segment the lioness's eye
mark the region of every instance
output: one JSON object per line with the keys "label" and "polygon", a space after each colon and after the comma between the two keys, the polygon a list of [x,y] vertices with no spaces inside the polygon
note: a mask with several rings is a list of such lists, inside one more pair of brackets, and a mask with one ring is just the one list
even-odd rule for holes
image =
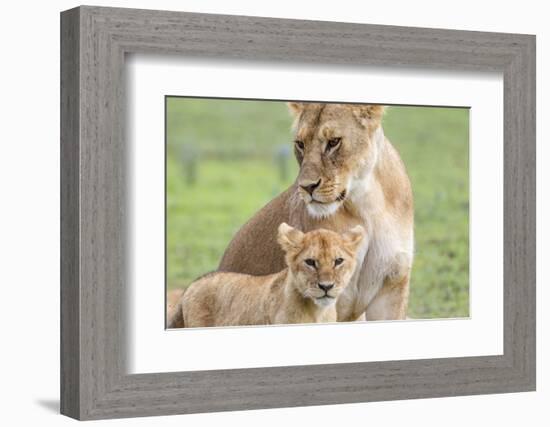
{"label": "lioness's eye", "polygon": [[315,267],[316,264],[314,259],[308,258],[307,260],[306,258],[304,262],[309,266]]}
{"label": "lioness's eye", "polygon": [[344,261],[344,259],[342,258],[336,258],[334,262],[335,266],[337,266],[343,263]]}
{"label": "lioness's eye", "polygon": [[296,139],[295,144],[300,151],[303,151],[304,149],[304,145],[303,141],[297,140]]}
{"label": "lioness's eye", "polygon": [[327,141],[326,150],[328,152],[330,151],[340,144],[342,138],[338,137],[339,138],[333,138]]}

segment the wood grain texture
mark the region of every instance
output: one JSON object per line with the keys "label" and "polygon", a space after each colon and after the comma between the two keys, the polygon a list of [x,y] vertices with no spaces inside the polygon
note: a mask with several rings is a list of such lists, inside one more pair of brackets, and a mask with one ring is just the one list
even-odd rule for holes
{"label": "wood grain texture", "polygon": [[80,372],[79,343],[80,308],[79,269],[79,180],[79,108],[80,82],[78,77],[80,68],[79,57],[79,10],[67,11],[61,21],[61,112],[61,130],[60,163],[62,167],[60,184],[61,188],[60,224],[61,234],[60,246],[61,250],[61,294],[60,298],[61,318],[61,335],[60,339],[61,351],[61,375],[60,379],[61,393],[61,412],[73,417],[78,417],[80,413],[80,387],[79,376]]}
{"label": "wood grain texture", "polygon": [[[232,16],[91,7],[82,7],[62,13],[61,114],[62,261],[61,400],[62,413],[78,419],[94,419],[298,406],[535,390],[535,36]],[[375,65],[461,70],[501,71],[504,76],[504,262],[504,355],[498,356],[210,371],[129,375],[125,368],[126,349],[125,300],[130,273],[125,252],[131,241],[125,218],[128,195],[126,154],[124,56],[129,53],[172,54],[193,57],[290,62],[294,65],[318,63],[325,67]]]}

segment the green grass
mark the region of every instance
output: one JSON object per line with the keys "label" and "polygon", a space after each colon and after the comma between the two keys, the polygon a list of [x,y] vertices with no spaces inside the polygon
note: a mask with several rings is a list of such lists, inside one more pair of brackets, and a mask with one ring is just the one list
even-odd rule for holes
{"label": "green grass", "polygon": [[409,316],[426,318],[443,317],[463,317],[469,315],[469,160],[468,151],[469,129],[468,109],[458,109],[395,107],[389,109],[384,121],[385,133],[399,151],[407,168],[412,184],[415,202],[415,256],[411,281],[411,293],[409,307]]}
{"label": "green grass", "polygon": [[[167,106],[167,279],[169,288],[185,287],[196,277],[216,268],[225,248],[236,230],[258,210],[293,181],[298,170],[293,158],[284,163],[289,170],[282,175],[275,154],[278,150],[288,148],[292,139],[290,128],[291,121],[284,103],[270,102],[169,98]],[[469,310],[468,175],[468,111],[464,109],[413,107],[390,107],[384,119],[384,130],[403,158],[412,182],[415,200],[415,259],[411,281],[410,316],[425,318],[468,316]],[[189,160],[194,158],[195,174],[190,173]]]}

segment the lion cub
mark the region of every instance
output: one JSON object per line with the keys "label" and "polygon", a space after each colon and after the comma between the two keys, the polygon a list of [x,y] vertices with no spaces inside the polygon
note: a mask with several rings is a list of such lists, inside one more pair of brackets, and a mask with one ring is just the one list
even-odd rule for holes
{"label": "lion cub", "polygon": [[356,253],[366,239],[363,227],[357,226],[341,235],[331,231],[320,229],[304,233],[282,222],[278,229],[278,241],[285,253],[287,268],[278,273],[262,276],[254,276],[237,273],[217,272],[206,275],[192,283],[169,316],[168,327],[198,327],[330,322],[336,322],[336,300],[351,279],[356,266]]}

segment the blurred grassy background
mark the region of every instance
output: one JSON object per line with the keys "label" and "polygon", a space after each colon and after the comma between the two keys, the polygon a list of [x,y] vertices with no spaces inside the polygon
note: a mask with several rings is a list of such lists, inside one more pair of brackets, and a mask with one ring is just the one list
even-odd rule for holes
{"label": "blurred grassy background", "polygon": [[[234,234],[255,212],[292,183],[297,173],[297,166],[291,152],[291,119],[283,102],[193,99],[169,97],[167,101],[167,288],[187,287],[193,279],[216,268],[226,246]],[[412,182],[415,201],[415,258],[412,276],[409,315],[416,318],[460,317],[469,316],[469,157],[468,153],[469,114],[467,109],[420,107],[390,107],[384,118],[383,130],[401,154]]]}

